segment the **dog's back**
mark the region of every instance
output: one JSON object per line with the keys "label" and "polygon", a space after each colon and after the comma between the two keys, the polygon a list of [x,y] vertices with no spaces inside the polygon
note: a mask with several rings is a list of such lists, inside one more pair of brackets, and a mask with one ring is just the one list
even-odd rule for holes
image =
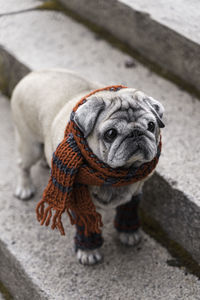
{"label": "dog's back", "polygon": [[13,116],[17,129],[22,135],[27,133],[23,131],[28,129],[39,142],[43,142],[45,134],[49,129],[50,125],[57,114],[67,102],[77,94],[93,88],[92,84],[74,73],[63,70],[52,69],[44,71],[32,72],[21,80],[14,90],[11,101],[11,104]]}

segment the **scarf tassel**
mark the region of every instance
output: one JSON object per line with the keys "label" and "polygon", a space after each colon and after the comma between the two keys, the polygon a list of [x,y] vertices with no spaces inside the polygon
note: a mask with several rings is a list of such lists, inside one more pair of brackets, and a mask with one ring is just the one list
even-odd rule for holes
{"label": "scarf tassel", "polygon": [[[45,201],[42,199],[38,204],[36,208],[37,216],[37,218],[41,225],[45,225],[47,226],[49,225],[52,218],[52,226],[50,227],[54,230],[55,228],[59,229],[61,235],[65,235],[65,233],[61,218],[63,211],[54,209],[51,205],[45,208]],[[94,212],[89,214],[85,214],[85,215],[81,213],[80,214],[76,214],[77,217],[75,219],[69,209],[66,209],[67,214],[69,215],[70,221],[72,225],[76,224],[80,226],[84,226],[84,233],[87,237],[91,232],[94,233],[101,233],[101,231],[99,228],[103,226],[101,215],[95,211]],[[52,217],[52,209],[55,210],[55,215],[54,213],[53,220]]]}
{"label": "scarf tassel", "polygon": [[77,225],[82,226],[84,226],[84,232],[85,236],[87,236],[91,233],[96,233],[100,234],[101,232],[100,227],[102,227],[103,226],[101,218],[101,215],[97,213],[95,213],[93,214],[88,215],[90,214],[83,216],[85,215],[80,214],[78,220]]}
{"label": "scarf tassel", "polygon": [[[41,225],[45,224],[47,226],[49,225],[52,218],[52,225],[51,228],[53,229],[58,228],[61,234],[61,235],[65,235],[65,233],[63,225],[61,220],[61,216],[63,212],[62,210],[53,209],[53,208],[50,204],[49,206],[45,208],[45,201],[42,199],[38,204],[36,208],[37,218]],[[55,215],[54,213],[53,220],[52,217],[52,209],[55,210]]]}

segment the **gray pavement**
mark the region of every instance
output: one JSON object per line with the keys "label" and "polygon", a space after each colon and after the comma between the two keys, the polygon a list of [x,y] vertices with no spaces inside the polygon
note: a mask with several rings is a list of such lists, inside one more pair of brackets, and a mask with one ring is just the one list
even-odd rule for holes
{"label": "gray pavement", "polygon": [[1,1],[0,12],[0,16],[8,14],[12,14],[21,12],[33,9],[38,5],[42,5],[40,4],[44,1],[38,0],[18,0],[11,0],[7,1]]}
{"label": "gray pavement", "polygon": [[102,299],[167,300],[195,300],[200,299],[200,289],[199,280],[194,276],[186,273],[183,267],[181,269],[168,266],[167,261],[172,259],[168,252],[155,241],[144,234],[142,244],[135,248],[121,246],[116,238],[115,232],[112,225],[112,218],[110,214],[104,219],[105,227],[104,231],[105,243],[103,247],[104,255],[104,262],[94,267],[84,267],[77,262],[73,250],[73,238],[74,230],[65,216],[64,221],[67,236],[61,237],[59,233],[48,228],[41,227],[36,220],[35,211],[36,204],[40,198],[44,187],[47,183],[49,172],[38,164],[34,168],[32,173],[34,182],[38,189],[38,193],[32,200],[24,202],[16,199],[12,196],[16,180],[16,160],[12,122],[10,112],[10,103],[1,95],[0,102],[0,135],[3,142],[0,148],[0,237],[0,278],[9,289],[16,299],[22,300],[35,299],[64,300],[81,299],[90,300]]}
{"label": "gray pavement", "polygon": [[0,294],[0,300],[5,300],[5,299],[1,293]]}
{"label": "gray pavement", "polygon": [[166,0],[168,1],[160,0],[155,1],[143,0],[115,0],[111,1],[103,0],[100,1],[96,0],[60,0],[64,5],[83,17],[102,27],[127,44],[155,64],[159,66],[164,70],[176,75],[187,83],[193,85],[200,93],[200,25],[199,21],[200,13],[200,2],[197,0],[186,1],[188,0]]}

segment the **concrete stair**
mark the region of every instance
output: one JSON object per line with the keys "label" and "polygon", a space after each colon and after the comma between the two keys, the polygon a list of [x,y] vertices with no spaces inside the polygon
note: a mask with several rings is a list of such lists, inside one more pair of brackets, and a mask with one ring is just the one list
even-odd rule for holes
{"label": "concrete stair", "polygon": [[[12,5],[4,4],[0,17],[0,85],[2,90],[9,95],[12,91],[14,85],[31,69],[39,69],[61,67],[73,70],[86,77],[100,82],[104,85],[115,84],[123,84],[140,89],[161,101],[166,108],[166,127],[163,131],[163,151],[156,174],[146,185],[142,209],[145,226],[153,227],[155,234],[155,224],[159,224],[159,232],[164,230],[168,239],[174,241],[188,252],[196,262],[196,267],[200,262],[200,200],[199,183],[200,177],[199,168],[200,138],[199,134],[200,124],[200,102],[196,98],[172,83],[154,73],[131,56],[116,49],[98,35],[60,12],[55,11],[37,10],[40,1],[20,1],[20,10],[16,0]],[[0,102],[0,134],[3,144],[0,149],[0,279],[9,289],[16,299],[146,299],[199,299],[200,288],[197,278],[186,272],[179,259],[177,265],[182,268],[172,268],[174,260],[167,251],[145,233],[142,245],[135,249],[127,249],[116,243],[111,218],[107,223],[105,230],[104,263],[93,268],[86,268],[78,265],[72,251],[73,229],[69,226],[66,238],[61,238],[58,233],[39,227],[35,217],[35,206],[48,179],[48,172],[36,164],[33,173],[34,180],[39,190],[33,201],[21,202],[12,197],[16,174],[12,124],[9,103],[2,95]]]}
{"label": "concrete stair", "polygon": [[200,89],[200,45],[199,22],[199,17],[200,5],[199,1],[193,0],[188,2],[187,0],[168,1],[160,0],[155,2],[147,0],[114,0],[110,1],[104,0],[99,1],[97,0],[60,0],[65,7],[109,32],[138,53],[151,62],[158,67],[159,71],[164,75],[172,78],[180,83],[180,79],[184,81],[183,85],[188,87],[192,92],[196,91],[199,95]]}

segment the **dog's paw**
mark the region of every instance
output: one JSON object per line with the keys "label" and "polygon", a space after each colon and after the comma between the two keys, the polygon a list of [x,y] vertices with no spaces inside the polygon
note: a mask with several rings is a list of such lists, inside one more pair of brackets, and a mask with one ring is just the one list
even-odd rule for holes
{"label": "dog's paw", "polygon": [[141,239],[141,233],[138,229],[136,232],[132,233],[122,233],[124,232],[119,233],[119,240],[120,240],[122,244],[129,246],[135,246],[140,243]]}
{"label": "dog's paw", "polygon": [[31,198],[35,193],[35,188],[33,184],[29,184],[31,185],[25,186],[18,185],[15,191],[14,196],[18,198],[19,199],[23,200],[27,200]]}
{"label": "dog's paw", "polygon": [[101,253],[97,250],[84,250],[78,249],[77,252],[77,258],[80,263],[84,265],[93,265],[98,263],[102,261],[103,257]]}

